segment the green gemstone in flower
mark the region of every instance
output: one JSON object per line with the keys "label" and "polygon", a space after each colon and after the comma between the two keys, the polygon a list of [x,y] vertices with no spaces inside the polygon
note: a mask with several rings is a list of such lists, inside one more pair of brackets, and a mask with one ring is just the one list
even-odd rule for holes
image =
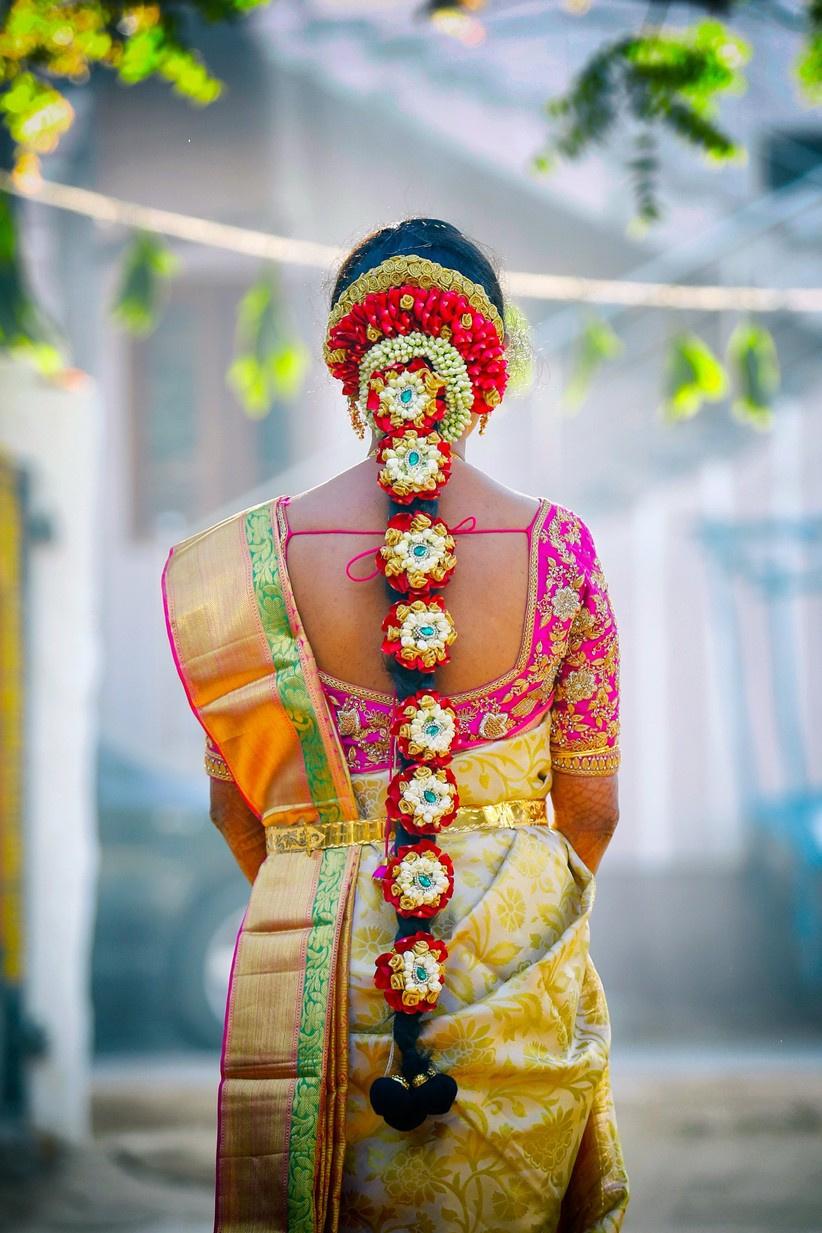
{"label": "green gemstone in flower", "polygon": [[428,548],[422,544],[417,544],[413,549],[413,555],[418,558],[425,557],[428,553]]}
{"label": "green gemstone in flower", "polygon": [[420,626],[419,631],[422,636],[426,638],[432,637],[436,633],[434,626],[430,625],[423,625],[425,626]]}
{"label": "green gemstone in flower", "polygon": [[433,883],[433,880],[431,876],[427,874],[420,874],[417,879],[418,883],[424,888],[426,889],[430,888]]}
{"label": "green gemstone in flower", "polygon": [[417,451],[413,450],[408,453],[407,458],[408,463],[412,466],[416,466],[420,461],[420,455]]}
{"label": "green gemstone in flower", "polygon": [[415,978],[421,983],[427,983],[428,973],[425,967],[421,966],[417,966],[415,969]]}
{"label": "green gemstone in flower", "polygon": [[400,396],[400,400],[403,404],[408,405],[412,400],[413,396],[413,392],[411,388],[406,388],[402,390]]}
{"label": "green gemstone in flower", "polygon": [[437,799],[437,793],[430,789],[426,789],[423,793],[424,800],[429,803],[436,803]]}
{"label": "green gemstone in flower", "polygon": [[425,728],[425,734],[431,736],[435,736],[439,733],[440,729],[438,724],[433,722],[428,724]]}

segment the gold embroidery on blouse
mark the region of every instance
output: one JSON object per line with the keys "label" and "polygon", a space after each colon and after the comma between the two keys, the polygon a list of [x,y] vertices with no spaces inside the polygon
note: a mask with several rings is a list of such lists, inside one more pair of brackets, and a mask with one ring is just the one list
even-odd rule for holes
{"label": "gold embroidery on blouse", "polygon": [[[616,629],[612,625],[598,639],[599,646],[596,654],[586,653],[580,648],[585,638],[575,635],[570,642],[565,663],[570,670],[557,684],[555,701],[565,705],[554,708],[552,719],[552,741],[555,747],[565,751],[578,748],[582,739],[596,736],[598,747],[617,740],[619,724],[615,711],[615,701],[618,691],[619,665],[619,653]],[[584,699],[587,705],[584,713],[578,713],[576,704]]]}
{"label": "gold embroidery on blouse", "polygon": [[620,753],[618,746],[586,750],[571,750],[558,748],[552,745],[551,750],[553,768],[567,774],[586,776],[605,776],[614,774],[619,769]]}

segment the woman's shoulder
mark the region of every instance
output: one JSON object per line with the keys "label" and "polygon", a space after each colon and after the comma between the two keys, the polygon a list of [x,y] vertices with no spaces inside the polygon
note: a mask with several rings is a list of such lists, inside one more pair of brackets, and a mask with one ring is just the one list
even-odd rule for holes
{"label": "woman's shoulder", "polygon": [[577,512],[569,508],[546,499],[543,503],[545,508],[545,516],[540,538],[549,551],[568,564],[573,564],[586,575],[590,575],[599,568],[597,550],[593,535],[587,524]]}

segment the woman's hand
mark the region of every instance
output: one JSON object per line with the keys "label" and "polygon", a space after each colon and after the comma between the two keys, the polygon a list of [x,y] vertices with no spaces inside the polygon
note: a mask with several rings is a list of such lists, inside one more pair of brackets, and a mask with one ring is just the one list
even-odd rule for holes
{"label": "woman's hand", "polygon": [[265,829],[259,819],[248,806],[234,783],[226,780],[212,778],[210,782],[211,787],[210,804],[210,817],[226,841],[245,876],[253,883],[259,869],[266,857]]}
{"label": "woman's hand", "polygon": [[596,872],[617,825],[619,815],[618,800],[618,775],[602,776],[585,776],[573,775],[557,770],[553,776],[551,798],[554,811],[554,825],[565,837],[591,871]]}

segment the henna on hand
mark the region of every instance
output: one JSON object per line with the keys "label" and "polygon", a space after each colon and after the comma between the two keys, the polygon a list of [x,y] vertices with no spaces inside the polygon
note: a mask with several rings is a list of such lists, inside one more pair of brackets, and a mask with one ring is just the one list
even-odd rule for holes
{"label": "henna on hand", "polygon": [[552,782],[551,797],[554,813],[554,825],[565,837],[591,871],[595,873],[616,828],[619,816],[618,801],[618,779],[617,775],[591,776],[568,774],[555,769]]}
{"label": "henna on hand", "polygon": [[211,778],[210,817],[230,848],[235,859],[249,881],[253,882],[266,856],[265,828],[247,804],[233,781]]}

